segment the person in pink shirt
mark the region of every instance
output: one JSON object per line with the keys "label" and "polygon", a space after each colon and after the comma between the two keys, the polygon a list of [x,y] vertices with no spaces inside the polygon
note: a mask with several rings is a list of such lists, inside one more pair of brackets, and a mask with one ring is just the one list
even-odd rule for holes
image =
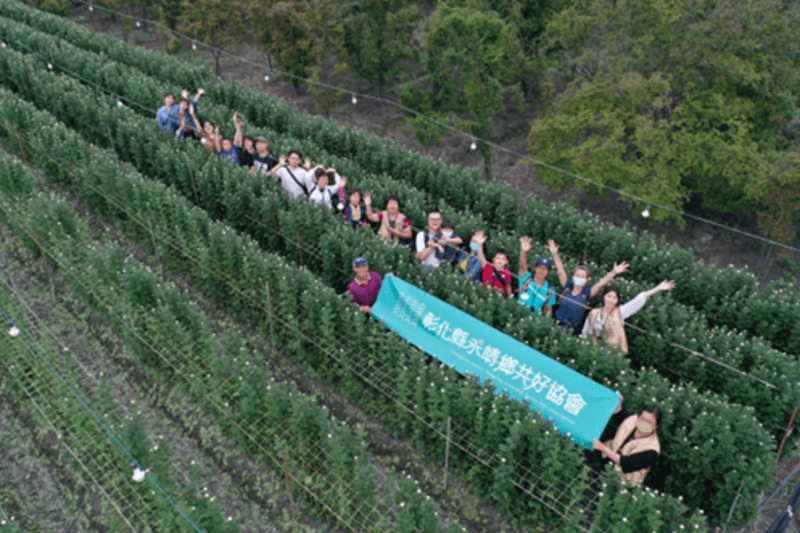
{"label": "person in pink shirt", "polygon": [[382,278],[377,272],[369,270],[368,262],[365,257],[359,256],[354,259],[353,264],[353,269],[356,275],[349,287],[349,291],[352,297],[351,302],[356,303],[363,312],[370,313],[372,307],[377,299],[382,283]]}

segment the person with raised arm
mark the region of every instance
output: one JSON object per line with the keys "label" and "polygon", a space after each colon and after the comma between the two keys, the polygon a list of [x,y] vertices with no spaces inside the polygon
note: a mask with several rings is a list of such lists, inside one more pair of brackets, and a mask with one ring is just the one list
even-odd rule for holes
{"label": "person with raised arm", "polygon": [[624,327],[624,320],[641,310],[649,298],[659,292],[673,290],[676,285],[674,281],[664,280],[655,287],[647,291],[640,292],[636,297],[622,305],[618,305],[621,300],[619,287],[610,286],[605,289],[603,299],[604,303],[603,307],[591,311],[584,324],[581,335],[584,339],[591,331],[594,341],[602,339],[607,343],[618,348],[623,353],[628,353],[628,345]]}
{"label": "person with raised arm", "polygon": [[373,222],[380,222],[378,233],[381,238],[391,240],[401,245],[410,248],[413,244],[412,235],[412,229],[410,221],[404,214],[400,212],[400,201],[399,197],[393,194],[389,195],[386,200],[385,209],[376,213],[372,209],[372,201],[371,194],[367,193],[364,197],[367,218]]}
{"label": "person with raised arm", "polygon": [[549,314],[556,302],[555,289],[552,284],[546,279],[552,269],[552,261],[545,257],[539,257],[535,263],[533,275],[528,268],[528,252],[532,251],[531,237],[525,236],[520,239],[519,286],[520,290],[518,301],[535,315],[541,311],[541,315]]}
{"label": "person with raised arm", "polygon": [[243,123],[238,120],[238,111],[236,111],[233,116],[233,121],[235,125],[235,134],[233,142],[226,138],[223,138],[220,143],[221,150],[219,152],[220,158],[231,160],[235,166],[239,167],[239,152],[241,148],[243,139],[242,132]]}
{"label": "person with raised arm", "polygon": [[561,291],[557,298],[558,308],[555,314],[555,318],[564,329],[570,329],[576,335],[580,334],[584,319],[590,308],[591,301],[614,277],[627,271],[630,266],[627,262],[615,263],[612,270],[592,286],[586,286],[590,278],[588,267],[582,265],[575,268],[572,279],[568,280],[564,266],[558,253],[559,247],[553,239],[548,239],[548,247],[556,267],[561,287]]}
{"label": "person with raised arm", "polygon": [[310,169],[300,165],[302,158],[301,152],[297,149],[293,149],[288,152],[287,156],[280,155],[279,164],[270,170],[268,174],[280,181],[284,188],[291,197],[296,199],[301,196],[309,196],[310,192],[314,187],[313,175]]}
{"label": "person with raised arm", "polygon": [[511,273],[507,266],[509,262],[508,252],[503,249],[496,249],[492,255],[492,259],[489,263],[483,249],[487,239],[485,233],[475,238],[479,246],[477,252],[482,268],[482,281],[483,285],[494,290],[499,290],[505,298],[512,295],[513,291],[511,283]]}
{"label": "person with raised arm", "polygon": [[[316,168],[315,172],[316,180],[316,185],[309,197],[309,203],[316,205],[325,205],[327,209],[332,210],[338,206],[339,199],[337,194],[343,182],[346,184],[346,180],[338,174],[335,169],[331,168],[327,169],[321,168]],[[335,182],[333,186],[329,184],[331,179]]]}
{"label": "person with raised arm", "polygon": [[634,488],[640,485],[657,461],[661,450],[657,430],[661,423],[661,409],[654,405],[648,405],[643,407],[638,414],[629,412],[622,407],[624,396],[620,395],[620,400],[619,404],[614,412],[615,417],[621,418],[621,423],[613,439],[604,443],[596,439],[592,442],[594,450],[599,451],[614,464],[614,469],[619,473],[624,484]]}

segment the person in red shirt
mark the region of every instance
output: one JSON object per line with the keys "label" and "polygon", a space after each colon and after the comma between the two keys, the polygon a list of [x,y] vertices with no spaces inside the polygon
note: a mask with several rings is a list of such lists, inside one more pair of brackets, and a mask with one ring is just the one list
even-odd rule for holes
{"label": "person in red shirt", "polygon": [[[487,262],[483,257],[481,263],[485,262],[482,273],[482,281],[483,285],[502,292],[503,296],[508,297],[512,295],[513,291],[511,283],[511,273],[507,266],[509,263],[508,253],[502,249],[496,249],[492,257],[492,262]],[[479,256],[483,256],[483,245],[478,250]]]}

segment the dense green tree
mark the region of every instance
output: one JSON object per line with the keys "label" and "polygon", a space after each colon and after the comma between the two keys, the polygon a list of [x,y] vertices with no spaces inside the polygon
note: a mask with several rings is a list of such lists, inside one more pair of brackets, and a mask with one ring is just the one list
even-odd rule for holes
{"label": "dense green tree", "polygon": [[[534,158],[575,172],[601,183],[674,208],[681,208],[690,196],[699,194],[705,206],[721,210],[755,209],[764,202],[761,191],[769,173],[764,153],[790,147],[784,129],[796,111],[794,100],[787,96],[800,79],[795,63],[800,47],[797,7],[777,0],[754,2],[747,0],[694,1],[662,0],[589,0],[567,7],[551,20],[544,39],[557,63],[560,78],[567,86],[531,126],[530,149]],[[540,167],[544,181],[558,189],[569,184],[583,190],[591,186]],[[662,210],[653,210],[656,221],[672,215]]]}
{"label": "dense green tree", "polygon": [[224,49],[230,50],[239,48],[247,34],[245,22],[248,11],[246,2],[242,0],[182,0],[182,5],[180,30],[192,36],[199,41],[211,47],[210,52],[214,60],[214,70],[215,76],[219,77],[221,69],[220,60]]}
{"label": "dense green tree", "polygon": [[[423,63],[427,72],[426,85],[415,83],[405,85],[400,94],[402,104],[425,114],[442,117],[447,114],[467,113],[470,118],[456,121],[457,125],[479,138],[491,139],[494,125],[493,116],[504,110],[505,87],[514,81],[515,62],[522,59],[521,48],[515,32],[497,13],[475,6],[452,6],[441,3],[426,24],[424,35],[425,48]],[[422,143],[437,139],[437,130],[423,119],[415,119],[415,132]],[[485,179],[489,180],[492,148],[488,143],[477,141],[477,147],[484,160]]]}
{"label": "dense green tree", "polygon": [[285,0],[274,4],[263,5],[255,22],[258,32],[258,41],[261,48],[275,59],[278,69],[285,73],[298,93],[305,79],[311,79],[310,90],[314,95],[320,113],[328,114],[343,92],[342,85],[334,85],[334,78],[346,71],[343,24],[346,6],[335,0]]}
{"label": "dense green tree", "polygon": [[418,27],[420,18],[418,6],[401,0],[360,0],[351,6],[345,24],[345,46],[350,57],[349,66],[356,75],[375,84],[378,90],[379,96],[383,96],[383,90],[387,82],[410,70],[412,62],[416,60],[418,53],[413,33]]}

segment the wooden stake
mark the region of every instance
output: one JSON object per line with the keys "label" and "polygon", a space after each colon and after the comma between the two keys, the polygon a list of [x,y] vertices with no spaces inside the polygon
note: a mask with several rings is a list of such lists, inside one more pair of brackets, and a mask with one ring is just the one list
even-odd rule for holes
{"label": "wooden stake", "polygon": [[24,150],[21,141],[21,139],[16,125],[13,121],[12,124],[18,143],[20,151],[20,155],[23,161],[27,164],[27,161],[24,154]]}
{"label": "wooden stake", "polygon": [[792,425],[798,410],[798,407],[795,407],[792,414],[781,443],[779,449],[777,453],[775,462],[778,463],[778,462],[786,441],[791,432]]}
{"label": "wooden stake", "polygon": [[445,455],[444,472],[444,486],[445,492],[447,489],[448,464],[449,460],[449,451],[451,436],[451,418],[449,415],[447,420],[446,443]]}
{"label": "wooden stake", "polygon": [[296,231],[296,234],[298,243],[299,259],[301,267],[303,266],[302,253],[302,247],[300,238],[299,233],[299,231]]}
{"label": "wooden stake", "polygon": [[199,202],[197,190],[193,176],[190,163],[187,160],[187,167],[189,171],[191,181],[194,193],[196,204],[199,208]]}
{"label": "wooden stake", "polygon": [[68,170],[72,185],[77,198],[80,198],[76,185],[71,167],[69,163],[66,164]]}
{"label": "wooden stake", "polygon": [[157,248],[156,242],[151,224],[150,218],[148,217],[147,221],[149,230],[151,235],[152,242],[154,247],[154,251],[156,258],[157,261],[160,265],[160,261]]}
{"label": "wooden stake", "polygon": [[282,451],[283,462],[287,483],[287,487],[289,494],[290,502],[293,515],[295,510],[294,505],[292,493],[291,482],[285,452]]}
{"label": "wooden stake", "polygon": [[49,272],[49,264],[44,250],[40,242],[40,240],[38,234],[35,230],[33,230],[36,241],[46,265],[46,266]]}
{"label": "wooden stake", "polygon": [[272,315],[273,311],[271,304],[271,299],[269,282],[265,282],[266,288],[267,303],[269,316],[270,330],[270,334],[271,344],[273,352],[275,351],[275,342],[273,324],[273,319]]}

